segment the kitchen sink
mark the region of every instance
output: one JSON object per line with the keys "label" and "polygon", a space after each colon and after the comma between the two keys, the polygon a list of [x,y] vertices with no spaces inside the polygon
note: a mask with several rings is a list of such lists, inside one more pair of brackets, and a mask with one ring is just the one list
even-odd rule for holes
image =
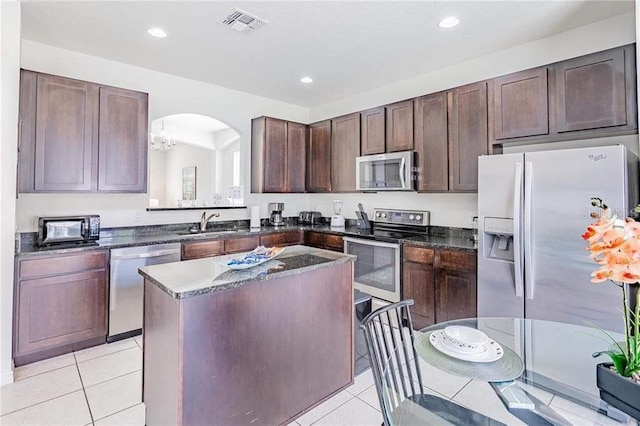
{"label": "kitchen sink", "polygon": [[177,235],[195,235],[193,236],[202,235],[219,235],[236,233],[238,231],[234,230],[219,230],[211,229],[209,230],[202,231],[196,230],[191,230],[184,232],[178,232]]}

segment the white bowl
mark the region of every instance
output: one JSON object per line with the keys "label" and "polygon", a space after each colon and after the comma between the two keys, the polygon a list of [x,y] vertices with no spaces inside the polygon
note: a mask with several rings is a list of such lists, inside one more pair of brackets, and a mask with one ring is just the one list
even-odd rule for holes
{"label": "white bowl", "polygon": [[489,340],[486,334],[474,328],[462,326],[448,326],[444,328],[444,336],[446,341],[455,349],[461,352],[468,353],[474,353],[484,351],[484,346]]}

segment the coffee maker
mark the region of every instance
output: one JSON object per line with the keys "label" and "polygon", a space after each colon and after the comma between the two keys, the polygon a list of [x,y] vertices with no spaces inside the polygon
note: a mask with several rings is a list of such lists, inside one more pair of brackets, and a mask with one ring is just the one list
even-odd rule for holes
{"label": "coffee maker", "polygon": [[279,226],[284,225],[284,220],[282,214],[284,207],[284,203],[268,203],[268,211],[270,212],[269,221],[270,225],[275,226]]}

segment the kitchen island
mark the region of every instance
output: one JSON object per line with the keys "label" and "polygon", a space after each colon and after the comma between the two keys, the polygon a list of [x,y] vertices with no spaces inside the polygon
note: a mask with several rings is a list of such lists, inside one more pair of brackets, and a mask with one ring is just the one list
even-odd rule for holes
{"label": "kitchen island", "polygon": [[240,255],[222,256],[146,267],[139,270],[144,278],[144,330],[143,399],[146,405],[146,425],[166,424],[189,425],[214,424],[279,424],[286,423],[353,383],[353,256],[304,246],[290,246],[275,259],[246,270],[231,270],[226,265],[227,261]]}

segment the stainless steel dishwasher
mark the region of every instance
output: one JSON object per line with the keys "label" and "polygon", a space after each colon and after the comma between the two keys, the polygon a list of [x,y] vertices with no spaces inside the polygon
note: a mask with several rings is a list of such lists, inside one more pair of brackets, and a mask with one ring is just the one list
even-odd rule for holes
{"label": "stainless steel dishwasher", "polygon": [[123,339],[135,335],[141,334],[143,319],[143,278],[138,272],[139,267],[180,261],[180,243],[172,243],[117,249],[111,250],[110,277],[109,320],[109,327],[107,341],[111,342]]}

